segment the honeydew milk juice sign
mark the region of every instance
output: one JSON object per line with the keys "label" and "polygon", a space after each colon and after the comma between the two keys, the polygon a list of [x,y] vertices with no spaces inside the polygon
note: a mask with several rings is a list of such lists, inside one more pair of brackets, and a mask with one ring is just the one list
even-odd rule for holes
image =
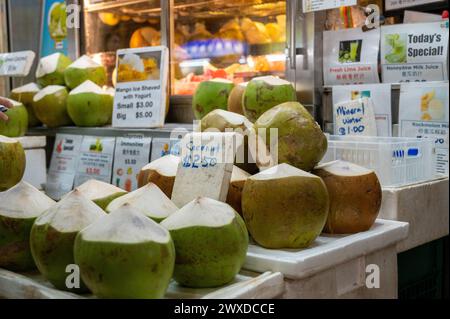
{"label": "honeydew milk juice sign", "polygon": [[447,67],[448,36],[449,30],[449,23],[447,19],[445,21],[384,26],[381,29],[381,53],[382,75],[383,82],[390,83],[417,81],[441,81],[448,80]]}
{"label": "honeydew milk juice sign", "polygon": [[116,66],[117,74],[115,92],[113,118],[112,123],[114,127],[134,127],[149,128],[162,127],[164,124],[166,105],[168,74],[168,48],[161,46],[156,47],[149,47],[134,49],[125,49],[117,51],[117,59]]}

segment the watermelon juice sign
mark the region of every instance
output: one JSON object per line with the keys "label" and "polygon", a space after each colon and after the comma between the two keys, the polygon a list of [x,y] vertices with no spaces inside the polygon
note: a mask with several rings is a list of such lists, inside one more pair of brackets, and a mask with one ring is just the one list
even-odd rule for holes
{"label": "watermelon juice sign", "polygon": [[382,76],[383,82],[390,83],[418,81],[443,81],[448,80],[447,67],[447,59],[449,27],[449,23],[447,19],[446,21],[427,23],[403,24],[399,25],[385,26],[381,27],[381,54]]}

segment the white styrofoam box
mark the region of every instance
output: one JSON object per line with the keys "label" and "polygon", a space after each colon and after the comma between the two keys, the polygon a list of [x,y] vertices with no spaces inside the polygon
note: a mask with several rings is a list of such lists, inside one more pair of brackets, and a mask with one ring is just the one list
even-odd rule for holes
{"label": "white styrofoam box", "polygon": [[40,190],[42,190],[46,182],[46,153],[45,149],[46,143],[46,136],[26,136],[24,137],[17,138],[20,142],[25,151],[26,159],[26,166],[24,175],[23,180],[29,183],[34,186]]}
{"label": "white styrofoam box", "polygon": [[328,137],[328,149],[321,163],[337,160],[342,160],[349,161],[367,168],[372,169],[376,172],[382,186],[394,186],[403,185],[432,178],[434,173],[434,141],[430,139],[424,139],[397,137],[374,137],[352,136],[340,136],[332,135]]}
{"label": "white styrofoam box", "polygon": [[379,217],[385,219],[402,221],[409,223],[409,230],[408,237],[404,240],[398,243],[397,247],[399,252],[407,250],[440,238],[449,234],[449,179],[446,177],[395,188],[383,188],[383,197]]}
{"label": "white styrofoam box", "polygon": [[19,140],[23,148],[26,149],[44,148],[46,145],[46,136],[27,136],[23,137],[20,137],[15,139]]}
{"label": "white styrofoam box", "polygon": [[[210,299],[257,299],[275,298],[281,295],[284,291],[283,274],[268,272],[261,274],[244,271],[237,275],[233,282],[222,287],[202,289],[198,289],[183,287],[179,286],[175,281],[171,282],[164,298],[183,299],[201,298]],[[64,299],[95,298],[91,295],[78,295],[73,293],[57,290],[38,273],[30,273],[20,274],[0,269],[0,298],[31,299]]]}
{"label": "white styrofoam box", "polygon": [[309,248],[303,249],[284,249],[280,250],[268,249],[252,244],[249,247],[244,268],[256,272],[263,272],[267,271],[280,272],[284,275],[286,284],[286,292],[282,297],[289,298],[343,298],[347,296],[355,297],[382,297],[377,289],[370,289],[366,287],[366,266],[373,264],[378,265],[385,298],[395,298],[397,294],[396,282],[397,278],[396,257],[396,243],[407,237],[408,229],[408,223],[378,219],[369,231],[354,234],[344,235],[321,234]]}

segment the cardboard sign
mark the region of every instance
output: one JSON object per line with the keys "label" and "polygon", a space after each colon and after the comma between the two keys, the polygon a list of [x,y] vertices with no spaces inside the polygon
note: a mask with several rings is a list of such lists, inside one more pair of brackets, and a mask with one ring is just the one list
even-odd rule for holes
{"label": "cardboard sign", "polygon": [[374,83],[379,83],[378,72],[377,68],[380,33],[379,29],[364,32],[358,28],[333,31],[324,31],[323,36],[323,73],[325,85],[353,84]]}
{"label": "cardboard sign", "polygon": [[63,195],[72,190],[77,169],[79,157],[79,153],[83,137],[79,135],[57,134],[56,137],[49,170],[47,178],[46,191],[47,195],[56,200],[59,200]]}
{"label": "cardboard sign", "polygon": [[392,136],[392,126],[391,103],[391,84],[366,84],[364,85],[355,85],[333,86],[332,91],[332,101],[333,105],[342,102],[358,99],[363,97],[367,97],[371,99],[373,103],[373,111],[375,115],[377,134],[379,136]]}
{"label": "cardboard sign", "polygon": [[28,75],[33,64],[35,56],[35,53],[32,51],[18,51],[20,52],[4,53],[0,54],[0,76],[7,76],[14,77],[19,76],[24,77]]}
{"label": "cardboard sign", "polygon": [[186,135],[181,142],[181,158],[174,184],[172,196],[172,200],[178,207],[182,207],[189,202],[200,196],[222,201],[226,200],[229,185],[236,151],[243,141],[239,134],[233,133],[218,133],[207,132],[203,133],[191,133]]}
{"label": "cardboard sign", "polygon": [[406,137],[431,138],[435,140],[436,152],[436,162],[434,165],[436,173],[448,175],[449,125],[449,83],[440,82],[436,83],[414,83],[402,84],[400,90],[399,113],[399,135]]}
{"label": "cardboard sign", "polygon": [[117,74],[117,83],[115,89],[114,108],[112,124],[115,127],[134,127],[149,128],[162,127],[164,123],[166,106],[168,74],[168,48],[161,46],[157,47],[149,47],[134,49],[125,49],[117,51],[117,60],[116,64]]}
{"label": "cardboard sign", "polygon": [[115,142],[115,137],[84,136],[81,146],[77,170],[75,178],[74,187],[78,186],[90,179],[94,179],[106,182],[111,184],[111,179]]}
{"label": "cardboard sign", "polygon": [[117,137],[116,142],[114,160],[113,184],[129,192],[137,189],[137,182],[140,169],[149,162],[150,148],[152,139],[150,137],[136,136],[131,137]]}
{"label": "cardboard sign", "polygon": [[377,136],[377,131],[375,117],[373,109],[372,99],[365,97],[359,99],[343,102],[341,102],[334,105],[334,130],[336,135],[352,135],[373,136]]}
{"label": "cardboard sign", "polygon": [[448,20],[439,22],[423,23],[405,24],[386,26],[381,26],[381,56],[382,76],[383,82],[390,83],[420,81],[442,81],[448,79],[447,68],[448,32]]}
{"label": "cardboard sign", "polygon": [[442,2],[444,2],[444,0],[385,0],[385,10],[388,11],[400,9],[410,7],[428,4]]}
{"label": "cardboard sign", "polygon": [[303,11],[304,13],[316,11],[326,10],[340,7],[341,6],[352,6],[357,4],[357,0],[303,0]]}

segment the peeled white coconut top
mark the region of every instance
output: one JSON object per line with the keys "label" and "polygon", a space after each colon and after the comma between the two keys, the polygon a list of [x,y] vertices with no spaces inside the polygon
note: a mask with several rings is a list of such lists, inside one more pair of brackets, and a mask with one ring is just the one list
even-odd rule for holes
{"label": "peeled white coconut top", "polygon": [[125,192],[124,190],[108,183],[107,183],[93,179],[91,179],[76,188],[80,191],[80,192],[89,199],[93,200],[110,196],[116,193]]}
{"label": "peeled white coconut top", "polygon": [[101,95],[104,95],[109,94],[105,91],[99,86],[93,82],[89,80],[87,80],[82,83],[72,90],[70,91],[69,95],[73,95],[83,93],[93,93]]}
{"label": "peeled white coconut top", "polygon": [[8,137],[1,135],[0,136],[0,143],[9,143],[7,144],[19,143],[19,141],[17,139]]}
{"label": "peeled white coconut top", "polygon": [[356,176],[367,175],[373,173],[373,170],[371,170],[353,163],[339,160],[318,165],[315,169],[321,169],[326,171],[333,175],[340,176]]}
{"label": "peeled white coconut top", "polygon": [[129,205],[125,204],[116,210],[105,216],[99,219],[79,233],[82,239],[87,241],[102,242],[127,243],[138,243],[149,242],[166,243],[170,241],[170,235],[167,230]]}
{"label": "peeled white coconut top", "polygon": [[179,210],[161,222],[160,225],[169,230],[173,230],[197,226],[214,227],[221,227],[225,225],[229,225],[235,217],[235,211],[228,204],[205,197],[200,197],[185,205]]}
{"label": "peeled white coconut top", "polygon": [[277,77],[271,76],[262,76],[260,77],[256,77],[251,80],[252,81],[263,81],[269,85],[275,86],[280,85],[292,85],[291,83],[283,79]]}
{"label": "peeled white coconut top", "polygon": [[285,163],[277,165],[260,172],[260,173],[251,176],[247,179],[256,180],[268,180],[275,179],[288,178],[294,176],[300,176],[312,178],[320,178],[315,175],[311,174],[307,172]]}
{"label": "peeled white coconut top", "polygon": [[121,63],[130,65],[136,70],[139,72],[144,72],[145,70],[144,64],[140,57],[136,54],[132,53],[128,53],[124,55],[124,56]]}
{"label": "peeled white coconut top", "polygon": [[76,189],[63,197],[58,203],[53,206],[37,219],[34,224],[39,225],[49,224],[59,232],[78,232],[99,218],[106,214],[103,210],[85,196],[79,191]]}
{"label": "peeled white coconut top", "polygon": [[208,114],[208,117],[212,117],[214,116],[221,117],[231,125],[235,126],[244,125],[247,127],[251,126],[251,122],[244,116],[240,114],[220,109],[217,109]]}
{"label": "peeled white coconut top", "polygon": [[32,82],[27,84],[16,88],[11,91],[13,93],[20,93],[37,92],[41,89],[40,88],[36,83]]}
{"label": "peeled white coconut top", "polygon": [[230,182],[246,180],[247,178],[252,175],[236,166],[233,166],[231,178]]}
{"label": "peeled white coconut top", "polygon": [[95,68],[102,67],[102,65],[101,65],[93,60],[93,59],[86,55],[83,55],[67,67],[70,68],[84,69],[91,68]]}
{"label": "peeled white coconut top", "polygon": [[48,74],[55,72],[57,68],[59,59],[61,55],[61,53],[55,53],[48,56],[41,58],[38,65],[36,72],[36,78],[40,78]]}
{"label": "peeled white coconut top", "polygon": [[18,101],[7,98],[5,99],[8,100],[13,106],[14,107],[22,105],[22,103],[18,102]]}
{"label": "peeled white coconut top", "polygon": [[[43,193],[31,185],[23,181],[12,188],[4,192],[0,192],[0,215],[13,218],[34,218],[38,216],[55,204],[55,202]],[[2,137],[0,137],[0,142],[3,142]]]}
{"label": "peeled white coconut top", "polygon": [[221,78],[215,78],[208,81],[211,81],[209,82],[225,83],[229,84],[233,83],[233,82],[227,79]]}
{"label": "peeled white coconut top", "polygon": [[55,93],[61,90],[65,89],[65,87],[64,86],[56,85],[50,85],[41,90],[33,97],[33,101],[35,102],[38,101],[48,95],[54,94]]}
{"label": "peeled white coconut top", "polygon": [[164,176],[175,176],[177,172],[178,167],[180,160],[181,159],[177,156],[169,154],[157,159],[146,165],[141,169],[144,170],[154,170],[158,172],[160,174]]}
{"label": "peeled white coconut top", "polygon": [[115,89],[111,87],[105,87],[107,88],[103,88],[105,92],[113,97],[115,96]]}
{"label": "peeled white coconut top", "polygon": [[149,183],[144,186],[134,191],[117,198],[110,203],[107,207],[106,210],[110,212],[117,209],[125,204],[129,204],[130,207],[139,211],[145,215],[154,218],[160,219],[165,218],[178,210],[178,208],[154,183]]}

